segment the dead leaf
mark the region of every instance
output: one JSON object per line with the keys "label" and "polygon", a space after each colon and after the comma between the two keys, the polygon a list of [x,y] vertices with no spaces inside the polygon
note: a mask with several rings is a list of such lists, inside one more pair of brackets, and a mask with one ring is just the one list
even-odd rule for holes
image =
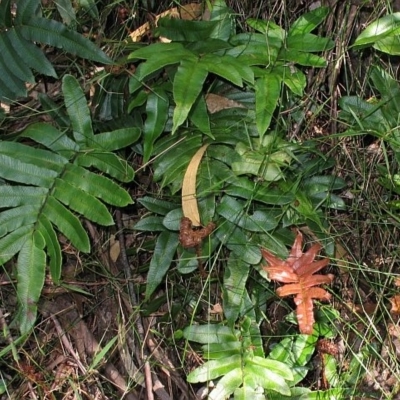
{"label": "dead leaf", "polygon": [[330,300],[331,296],[326,290],[318,286],[318,285],[331,283],[334,278],[333,274],[321,275],[313,275],[329,263],[329,259],[314,260],[316,256],[322,248],[321,244],[316,244],[303,254],[302,246],[303,235],[299,230],[287,260],[283,260],[277,257],[267,250],[262,248],[262,253],[264,258],[267,262],[269,266],[263,267],[268,273],[270,279],[286,284],[277,289],[277,295],[281,297],[294,295],[294,301],[296,305],[296,313],[299,325],[300,332],[304,334],[312,334],[314,321],[313,306],[313,299],[324,301]]}
{"label": "dead leaf", "polygon": [[208,111],[212,114],[225,109],[234,108],[245,108],[242,104],[236,101],[227,98],[223,96],[212,93],[208,93],[205,97],[207,107]]}
{"label": "dead leaf", "polygon": [[189,218],[194,226],[199,226],[201,225],[199,212],[197,203],[196,194],[196,178],[199,165],[204,153],[209,145],[207,144],[201,147],[192,158],[188,166],[183,180],[182,189],[182,208],[184,217]]}
{"label": "dead leaf", "polygon": [[392,307],[390,311],[390,312],[394,314],[400,315],[400,295],[395,295],[390,299],[391,305],[392,303]]}

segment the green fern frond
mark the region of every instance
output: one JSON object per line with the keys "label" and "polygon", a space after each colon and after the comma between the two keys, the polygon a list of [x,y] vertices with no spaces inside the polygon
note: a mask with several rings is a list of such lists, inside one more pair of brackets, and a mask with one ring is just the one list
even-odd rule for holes
{"label": "green fern frond", "polygon": [[[71,104],[72,98],[83,99],[83,92],[75,78],[65,75],[63,82],[64,97],[74,136],[83,141],[73,140],[66,133],[44,123],[37,123],[27,128],[21,137],[33,140],[39,145],[35,147],[16,142],[0,141],[0,178],[5,181],[0,188],[0,266],[17,254],[17,289],[20,306],[18,320],[21,331],[27,333],[35,321],[37,309],[36,305],[43,286],[47,259],[52,277],[55,283],[60,281],[62,260],[60,247],[54,227],[66,237],[77,250],[84,252],[90,252],[90,243],[88,235],[82,225],[80,216],[104,226],[113,225],[113,219],[105,204],[123,207],[133,202],[128,192],[114,181],[127,182],[133,178],[135,172],[127,163],[110,151],[133,144],[139,137],[140,131],[134,128],[124,129],[95,135],[92,130],[89,110],[86,102],[78,101],[79,109]],[[94,168],[108,175],[98,174],[87,168]]]}
{"label": "green fern frond", "polygon": [[57,77],[55,70],[42,51],[35,44],[40,43],[56,47],[83,58],[107,64],[111,63],[111,59],[100,49],[88,39],[59,22],[41,17],[40,0],[19,0],[16,15],[13,21],[11,14],[11,1],[4,1],[0,2],[0,55],[0,101],[11,101],[26,94],[25,82],[35,82],[32,70],[50,76]]}

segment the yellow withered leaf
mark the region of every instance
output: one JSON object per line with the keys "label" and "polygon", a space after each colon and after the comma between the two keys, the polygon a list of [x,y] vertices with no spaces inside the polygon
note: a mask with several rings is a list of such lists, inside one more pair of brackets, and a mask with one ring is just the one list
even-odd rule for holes
{"label": "yellow withered leaf", "polygon": [[192,226],[201,226],[200,218],[196,196],[196,178],[199,165],[202,158],[209,144],[205,144],[195,154],[192,158],[185,173],[183,181],[182,190],[182,204],[183,216],[189,218],[192,222]]}

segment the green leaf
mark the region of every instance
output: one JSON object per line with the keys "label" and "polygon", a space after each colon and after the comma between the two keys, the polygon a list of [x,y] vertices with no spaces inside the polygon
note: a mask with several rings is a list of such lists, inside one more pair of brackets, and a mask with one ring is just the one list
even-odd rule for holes
{"label": "green leaf", "polygon": [[193,106],[191,111],[189,115],[190,121],[203,133],[208,136],[212,139],[216,139],[215,138],[211,131],[209,117],[206,102],[204,96],[200,95]]}
{"label": "green leaf", "polygon": [[145,196],[137,200],[137,202],[144,206],[146,209],[154,213],[162,215],[166,215],[168,212],[173,210],[177,208],[178,206],[177,204],[169,202],[165,200],[159,199],[153,197],[147,196]]}
{"label": "green leaf", "polygon": [[99,20],[99,14],[97,6],[95,2],[95,0],[78,0],[78,5],[79,3],[81,7],[88,12],[91,17],[97,20]]}
{"label": "green leaf", "polygon": [[60,179],[56,179],[53,193],[54,197],[74,211],[78,212],[86,218],[101,225],[109,226],[114,224],[113,218],[104,204],[95,197],[80,189],[72,185],[67,181]]}
{"label": "green leaf", "polygon": [[68,164],[66,170],[62,176],[62,179],[90,194],[109,204],[121,207],[127,206],[133,202],[128,192],[111,180],[103,176],[95,174],[94,173],[76,165]]}
{"label": "green leaf", "polygon": [[298,64],[304,66],[308,66],[317,68],[321,68],[326,67],[327,61],[322,57],[310,53],[306,53],[293,49],[287,49],[281,52],[280,59],[287,62]]}
{"label": "green leaf", "polygon": [[42,235],[45,241],[46,245],[46,250],[48,254],[49,258],[49,267],[52,278],[55,284],[59,283],[61,275],[62,258],[60,245],[56,234],[49,220],[42,214],[39,219],[38,224],[38,230]]}
{"label": "green leaf", "polygon": [[333,48],[335,44],[331,39],[327,38],[323,38],[313,34],[309,33],[303,35],[289,36],[287,39],[287,48],[301,52],[320,52],[329,50]]}
{"label": "green leaf", "polygon": [[[260,368],[260,365],[254,364],[248,360],[244,369],[245,378],[245,385],[248,381],[255,382],[266,389],[280,393],[287,396],[291,394],[289,386],[284,377],[279,374],[272,371],[270,369]],[[249,376],[249,380],[247,379]]]}
{"label": "green leaf", "polygon": [[230,196],[243,198],[249,200],[254,200],[259,201],[265,204],[280,205],[284,205],[294,201],[295,195],[287,191],[283,191],[278,187],[271,187],[267,185],[260,184],[259,182],[255,183],[246,178],[242,178],[236,177],[235,179],[231,179],[229,183],[230,183],[225,190],[226,194],[229,194]]}
{"label": "green leaf", "polygon": [[173,126],[172,133],[176,132],[177,128],[184,123],[192,107],[201,91],[206,78],[208,74],[208,72],[203,65],[195,61],[183,60],[177,70],[173,84],[173,95],[176,105],[173,116]]}
{"label": "green leaf", "polygon": [[[94,151],[94,152],[83,153],[76,157],[75,162],[78,165],[88,167],[94,167],[99,170],[118,180],[122,182],[131,182],[134,176],[134,172],[132,168],[126,161],[119,157],[115,154],[108,152],[98,152]],[[118,190],[122,195],[122,187]]]}
{"label": "green leaf", "polygon": [[67,74],[63,77],[62,84],[62,88],[64,96],[64,100],[71,123],[75,140],[80,144],[86,144],[89,148],[93,137],[93,131],[90,112],[84,93],[75,77]]}
{"label": "green leaf", "polygon": [[300,16],[291,26],[288,32],[288,36],[303,35],[312,31],[319,25],[324,21],[331,11],[329,7],[319,7],[311,11]]}
{"label": "green leaf", "polygon": [[166,229],[163,224],[163,219],[162,217],[154,216],[149,216],[139,220],[134,226],[133,229],[140,231],[151,231],[155,232],[160,231],[165,231]]}
{"label": "green leaf", "polygon": [[2,265],[8,261],[16,254],[17,254],[28,239],[31,234],[34,225],[29,225],[27,226],[23,226],[14,231],[8,235],[0,239],[0,265]]}
{"label": "green leaf", "polygon": [[32,42],[38,42],[59,48],[70,53],[78,56],[87,59],[105,64],[111,64],[112,60],[100,49],[91,41],[78,33],[69,29],[61,23],[54,20],[44,18],[32,17],[24,25],[18,26],[18,29],[24,38]]}
{"label": "green leaf", "polygon": [[165,91],[161,89],[155,89],[149,94],[146,105],[146,115],[147,115],[143,130],[143,163],[147,163],[149,160],[153,152],[153,146],[156,139],[163,133],[168,117],[168,112],[169,104],[168,97]]}
{"label": "green leaf", "polygon": [[10,28],[12,24],[11,4],[11,0],[4,0],[0,2],[0,27],[1,29],[6,28]]}
{"label": "green leaf", "polygon": [[88,236],[86,232],[83,228],[78,218],[76,217],[56,199],[52,197],[49,197],[43,209],[43,212],[50,221],[70,240],[74,247],[83,252],[88,253],[90,250],[90,244]]}
{"label": "green leaf", "polygon": [[229,326],[233,327],[240,314],[244,312],[243,308],[244,300],[244,295],[246,291],[246,284],[250,269],[249,266],[239,259],[234,257],[229,257],[228,262],[225,268],[223,283],[224,281],[223,290],[224,314],[227,320]]}
{"label": "green leaf", "polygon": [[64,24],[71,26],[74,28],[76,27],[76,19],[75,10],[70,0],[57,0],[56,5],[57,9],[61,17]]}
{"label": "green leaf", "polygon": [[255,84],[256,98],[256,122],[258,130],[261,140],[270,126],[272,118],[277,106],[280,97],[281,89],[281,77],[271,73],[267,73],[262,77],[257,79]]}
{"label": "green leaf", "polygon": [[105,132],[94,135],[90,143],[90,147],[109,152],[124,148],[136,142],[139,138],[141,134],[140,128],[132,127],[127,128],[123,128],[119,129],[109,132]]}
{"label": "green leaf", "polygon": [[219,324],[205,324],[203,325],[192,325],[185,328],[183,332],[184,336],[187,340],[196,342],[204,344],[215,343],[221,344],[228,342],[237,342],[237,338],[234,333],[232,329],[226,326]]}
{"label": "green leaf", "polygon": [[152,258],[150,264],[147,280],[145,299],[148,300],[156,288],[161,283],[171,264],[179,242],[178,234],[166,231],[163,231],[158,237]]}
{"label": "green leaf", "polygon": [[243,370],[238,367],[228,371],[218,382],[215,388],[211,392],[208,397],[209,400],[218,400],[227,398],[242,384],[243,380]]}
{"label": "green leaf", "polygon": [[48,192],[47,188],[27,186],[22,186],[0,185],[0,190],[1,194],[0,199],[0,208],[7,207],[15,207],[23,205],[28,205],[41,204],[43,203]]}
{"label": "green leaf", "polygon": [[241,355],[232,355],[234,356],[226,357],[221,359],[209,361],[203,364],[190,373],[187,377],[187,382],[192,383],[205,382],[219,377],[227,374],[231,371],[238,368],[241,372],[242,360]]}
{"label": "green leaf", "polygon": [[31,164],[26,163],[15,158],[2,154],[2,144],[0,141],[0,177],[5,179],[30,185],[35,185],[48,188],[52,186],[53,181],[58,174],[54,171]]}
{"label": "green leaf", "polygon": [[[140,64],[135,73],[136,78],[140,81],[144,80],[145,78],[154,73],[169,65],[177,64],[184,60],[191,61],[192,59],[195,63],[197,59],[194,54],[187,50],[179,43],[168,43],[170,44],[161,43],[151,45],[146,48],[138,50],[130,54],[129,59],[142,58],[148,58],[146,62]],[[132,90],[138,87],[132,83],[130,85]],[[149,55],[143,50],[150,49],[150,53]],[[156,46],[158,45],[165,45],[163,46]]]}
{"label": "green leaf", "polygon": [[70,159],[79,149],[78,145],[66,135],[53,126],[48,124],[39,122],[40,123],[35,123],[29,126],[23,131],[22,136],[29,138],[68,159]]}
{"label": "green leaf", "polygon": [[38,230],[27,240],[26,240],[19,253],[17,265],[17,281],[18,279],[17,294],[20,303],[19,316],[19,327],[22,335],[29,332],[33,326],[35,322],[37,314],[37,304],[44,284],[46,261],[46,255],[43,249],[45,244],[44,238]]}
{"label": "green leaf", "polygon": [[354,46],[363,46],[375,43],[380,40],[389,36],[394,36],[398,34],[397,31],[400,26],[400,13],[398,12],[392,14],[386,15],[376,20],[370,24],[368,26],[357,38],[355,41]]}
{"label": "green leaf", "polygon": [[246,263],[254,265],[259,263],[261,259],[261,254],[260,250],[258,246],[252,244],[249,239],[242,230],[235,225],[227,221],[223,221],[225,222],[220,223],[216,231],[216,235],[221,242],[226,245],[227,248],[233,252],[236,257]]}
{"label": "green leaf", "polygon": [[218,21],[196,21],[173,18],[166,17],[158,19],[158,26],[156,30],[156,34],[169,39],[173,42],[193,42],[204,41],[210,38],[213,31],[218,24]]}
{"label": "green leaf", "polygon": [[259,210],[255,211],[253,215],[249,215],[246,213],[244,204],[229,196],[225,195],[221,201],[217,208],[218,213],[229,221],[247,230],[258,232],[265,232],[270,231],[278,225],[277,215],[271,212],[270,213]]}
{"label": "green leaf", "polygon": [[0,214],[0,238],[10,232],[12,232],[20,227],[35,223],[37,219],[40,208],[40,204],[36,204],[35,206],[31,205],[24,205],[2,211]]}
{"label": "green leaf", "polygon": [[231,82],[235,85],[242,87],[243,85],[243,79],[250,83],[254,83],[254,75],[251,69],[246,65],[244,65],[237,61],[237,59],[229,55],[222,56],[210,55],[206,55],[200,59],[200,63],[210,72],[219,76]]}
{"label": "green leaf", "polygon": [[378,50],[385,53],[393,56],[397,56],[400,55],[400,39],[397,32],[397,35],[392,37],[392,36],[384,38],[374,43],[373,47]]}

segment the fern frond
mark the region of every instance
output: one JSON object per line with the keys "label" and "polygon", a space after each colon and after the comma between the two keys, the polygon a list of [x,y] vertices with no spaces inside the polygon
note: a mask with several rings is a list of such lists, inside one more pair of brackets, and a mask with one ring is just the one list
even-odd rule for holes
{"label": "fern frond", "polygon": [[[35,321],[37,309],[36,305],[43,287],[47,257],[51,274],[55,283],[59,282],[61,274],[62,256],[55,228],[66,237],[77,250],[84,252],[90,252],[90,243],[88,235],[79,218],[82,217],[105,226],[112,225],[113,219],[105,204],[122,207],[132,203],[130,194],[112,179],[127,182],[133,178],[134,172],[130,166],[111,151],[133,143],[138,139],[140,132],[136,129],[125,129],[96,135],[92,133],[90,114],[86,102],[78,101],[79,107],[72,106],[72,98],[84,99],[83,92],[75,78],[66,75],[63,86],[68,115],[73,131],[78,130],[84,135],[74,135],[78,140],[72,140],[67,134],[50,125],[43,123],[36,123],[26,129],[21,138],[28,138],[38,143],[38,148],[17,142],[0,141],[0,176],[6,183],[0,186],[0,266],[19,253],[17,261],[17,289],[20,306],[18,321],[22,332],[27,333]],[[98,174],[88,169],[93,167],[111,177]],[[88,144],[96,145],[102,149],[92,148]],[[77,141],[85,136],[85,140]]]}
{"label": "fern frond", "polygon": [[0,55],[0,101],[11,101],[26,94],[25,82],[35,82],[32,69],[49,76],[57,77],[55,70],[42,51],[35,44],[40,43],[56,47],[83,58],[107,64],[111,64],[111,59],[91,41],[75,31],[69,29],[62,23],[42,17],[40,5],[40,0],[19,0],[15,19],[11,19],[11,1],[2,1],[0,7]]}

